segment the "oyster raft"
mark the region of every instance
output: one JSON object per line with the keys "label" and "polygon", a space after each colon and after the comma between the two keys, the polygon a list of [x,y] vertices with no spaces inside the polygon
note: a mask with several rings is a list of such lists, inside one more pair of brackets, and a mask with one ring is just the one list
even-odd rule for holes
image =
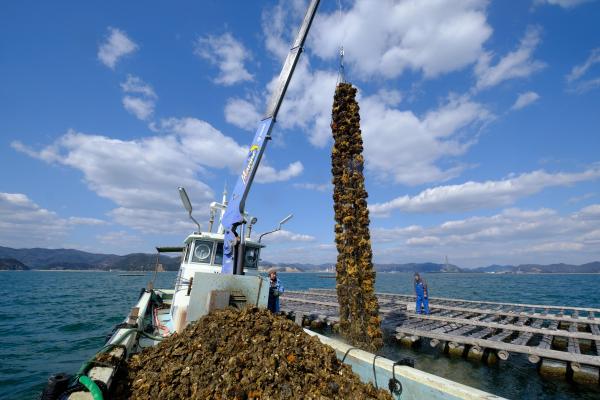
{"label": "oyster raft", "polygon": [[274,315],[266,309],[248,308],[241,310],[229,308],[215,311],[192,323],[183,331],[166,339],[158,345],[131,357],[123,369],[113,398],[122,399],[329,399],[393,399],[388,392],[363,383],[350,367],[340,362],[332,348],[321,343],[318,339],[307,334],[297,325],[283,317]]}
{"label": "oyster raft", "polygon": [[362,153],[363,147],[360,126],[359,106],[355,98],[357,90],[350,83],[342,82],[337,85],[334,97],[331,126],[334,142],[331,158],[334,190],[333,194],[335,218],[335,238],[338,254],[336,268],[336,286],[339,305],[340,333],[350,343],[365,350],[374,352],[383,345],[378,302],[374,291],[375,273],[372,262],[372,254],[369,227],[369,214],[366,200],[368,195],[365,189],[363,171],[364,161]]}

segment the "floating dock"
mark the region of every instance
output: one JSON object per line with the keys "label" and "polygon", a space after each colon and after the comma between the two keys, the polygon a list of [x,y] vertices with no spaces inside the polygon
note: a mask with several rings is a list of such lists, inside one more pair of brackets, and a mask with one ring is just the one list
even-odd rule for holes
{"label": "floating dock", "polygon": [[[404,346],[427,345],[442,350],[450,355],[488,362],[509,359],[511,354],[521,354],[527,356],[530,362],[539,366],[540,373],[544,375],[565,377],[578,383],[599,384],[600,377],[600,309],[592,308],[478,301],[431,297],[429,301],[430,315],[415,314],[415,296],[389,293],[377,293],[383,329],[392,333]],[[334,331],[339,321],[337,296],[334,289],[311,289],[307,291],[286,291],[281,298],[281,309],[300,324],[316,329],[331,327]]]}

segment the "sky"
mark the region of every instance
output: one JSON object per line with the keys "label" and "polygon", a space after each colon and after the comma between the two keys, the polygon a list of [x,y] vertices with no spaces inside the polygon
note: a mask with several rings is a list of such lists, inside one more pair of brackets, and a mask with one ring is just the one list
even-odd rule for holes
{"label": "sky", "polygon": [[[262,259],[278,262],[335,263],[334,226],[331,178],[331,110],[339,66],[339,48],[343,45],[346,79],[358,88],[374,263],[448,262],[464,267],[506,264],[567,262],[577,264],[600,260],[600,1],[588,0],[534,0],[512,1],[462,0],[322,0],[247,202],[247,211],[258,218],[254,234],[272,230],[287,214],[295,214],[280,232],[266,236]],[[105,253],[153,252],[156,245],[178,245],[195,228],[180,202],[177,187],[186,187],[194,207],[194,216],[206,229],[210,202],[220,200],[223,189],[234,186],[271,91],[309,2],[304,0],[210,1],[102,1],[4,1],[0,7],[0,245],[19,248],[69,248]]]}

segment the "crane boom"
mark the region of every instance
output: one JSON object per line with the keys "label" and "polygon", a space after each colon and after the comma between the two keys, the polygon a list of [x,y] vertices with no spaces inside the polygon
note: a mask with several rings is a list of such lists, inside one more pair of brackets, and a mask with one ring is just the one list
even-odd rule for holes
{"label": "crane boom", "polygon": [[245,223],[244,216],[245,202],[267,144],[271,137],[271,131],[281,104],[297,63],[320,0],[312,0],[309,6],[299,31],[286,58],[275,89],[268,104],[264,118],[260,121],[241,174],[232,193],[225,213],[222,220],[224,231],[224,248],[222,274],[243,274],[243,257],[237,257],[244,252],[244,235],[236,232],[237,228]]}

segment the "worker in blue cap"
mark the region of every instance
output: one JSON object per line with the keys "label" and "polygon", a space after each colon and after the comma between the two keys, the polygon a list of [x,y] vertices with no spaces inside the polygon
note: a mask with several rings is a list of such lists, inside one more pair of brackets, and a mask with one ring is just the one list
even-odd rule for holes
{"label": "worker in blue cap", "polygon": [[419,273],[414,273],[414,280],[416,299],[416,313],[421,315],[423,307],[424,314],[429,315],[428,294],[428,290],[426,282],[421,278]]}
{"label": "worker in blue cap", "polygon": [[271,312],[276,313],[280,311],[279,296],[284,292],[284,288],[280,281],[277,277],[277,272],[274,268],[269,271],[269,283],[270,283],[268,299],[268,308]]}

